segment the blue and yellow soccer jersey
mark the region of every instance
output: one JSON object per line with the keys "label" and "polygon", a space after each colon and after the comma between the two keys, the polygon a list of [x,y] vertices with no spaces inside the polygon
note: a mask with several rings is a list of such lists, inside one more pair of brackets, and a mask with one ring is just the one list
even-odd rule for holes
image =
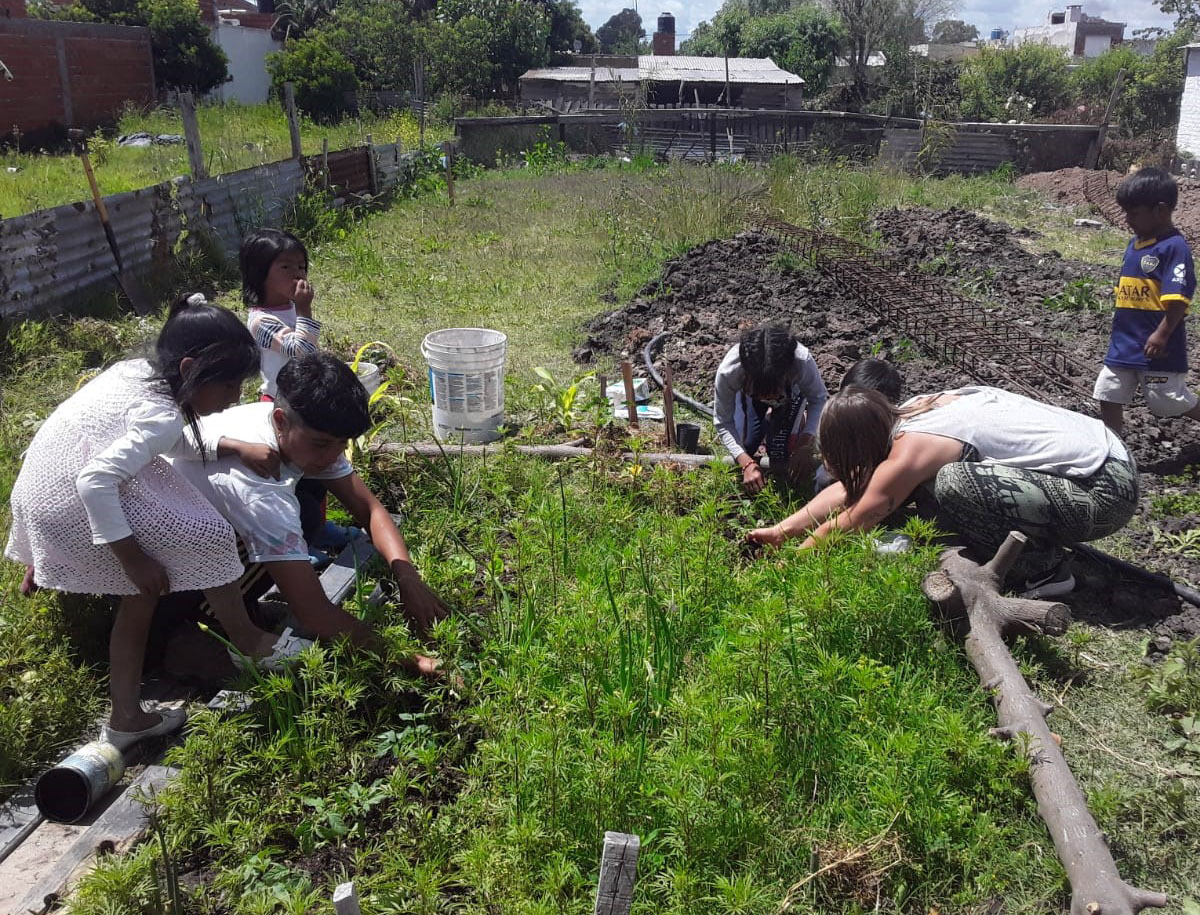
{"label": "blue and yellow soccer jersey", "polygon": [[1193,257],[1186,241],[1176,229],[1161,238],[1141,242],[1134,238],[1127,248],[1116,293],[1116,305],[1109,348],[1104,363],[1109,366],[1182,373],[1187,370],[1187,350],[1185,322],[1181,321],[1170,337],[1163,357],[1152,360],[1145,355],[1144,345],[1159,325],[1168,307],[1176,303],[1190,305],[1196,286]]}

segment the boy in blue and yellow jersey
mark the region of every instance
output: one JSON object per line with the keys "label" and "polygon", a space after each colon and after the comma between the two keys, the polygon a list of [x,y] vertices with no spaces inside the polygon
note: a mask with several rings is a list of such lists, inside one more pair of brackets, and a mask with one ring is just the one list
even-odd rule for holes
{"label": "boy in blue and yellow jersey", "polygon": [[1159,417],[1186,416],[1200,420],[1200,398],[1187,387],[1187,348],[1184,318],[1196,288],[1193,258],[1187,242],[1173,225],[1172,216],[1179,193],[1173,176],[1158,168],[1144,168],[1122,181],[1115,195],[1135,236],[1127,248],[1116,293],[1116,304],[1109,347],[1092,394],[1100,403],[1102,417],[1106,425],[1119,435],[1123,428],[1123,406],[1132,402],[1139,386],[1151,413]]}

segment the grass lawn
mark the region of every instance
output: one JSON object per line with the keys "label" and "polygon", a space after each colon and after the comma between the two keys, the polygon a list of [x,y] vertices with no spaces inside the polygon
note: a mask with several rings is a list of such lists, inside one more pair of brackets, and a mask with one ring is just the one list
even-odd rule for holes
{"label": "grass lawn", "polygon": [[[89,151],[102,195],[134,190],[191,173],[185,145],[126,148],[116,146],[115,136],[140,132],[183,135],[183,128],[177,109],[155,108],[147,112],[133,111],[126,113],[112,132],[89,139]],[[201,105],[197,111],[203,149],[210,176],[287,158],[292,154],[287,123],[281,107],[273,104],[248,106],[235,103]],[[10,217],[41,209],[92,198],[78,158],[63,150],[52,151],[0,149],[0,217]],[[420,128],[409,112],[397,112],[385,117],[369,115],[332,125],[320,125],[303,116],[300,129],[305,154],[319,153],[326,138],[332,151],[363,144],[368,133],[378,145],[401,140],[407,149],[417,147]],[[426,143],[439,142],[449,136],[444,128],[433,126],[426,130]]]}
{"label": "grass lawn", "polygon": [[[489,463],[375,462],[362,468],[393,507],[403,507],[419,567],[459,613],[436,634],[435,649],[462,678],[462,688],[412,689],[393,662],[413,645],[392,603],[372,612],[388,634],[389,659],[351,658],[335,647],[313,651],[294,673],[254,686],[255,706],[230,719],[203,714],[174,760],[185,774],[161,804],[171,869],[189,875],[187,912],[328,912],[331,887],[349,873],[372,912],[582,913],[590,910],[602,830],[637,831],[644,843],[635,912],[773,913],[815,866],[851,859],[791,894],[792,911],[979,911],[996,899],[1010,912],[1060,912],[1066,886],[1014,752],[985,738],[993,714],[959,650],[939,635],[917,586],[934,552],[883,561],[857,541],[799,559],[791,551],[750,563],[738,551],[738,532],[785,509],[771,496],[745,502],[724,473],[636,473],[607,460],[554,467],[505,455]],[[1102,232],[1075,243],[1069,217],[997,178],[930,180],[783,161],[766,170],[609,168],[548,174],[492,173],[460,184],[456,208],[439,195],[401,201],[312,245],[312,275],[328,344],[347,354],[366,340],[385,340],[401,358],[393,437],[423,435],[429,408],[418,344],[428,330],[465,323],[509,333],[508,412],[525,428],[546,427],[531,389],[536,365],[568,379],[582,322],[639,288],[666,257],[737,228],[738,201],[765,193],[783,217],[863,238],[873,208],[909,204],[967,207],[1047,233],[1038,243],[1077,256],[1118,243]],[[1200,882],[1197,810],[1165,749],[1166,720],[1148,715],[1130,678],[1142,635],[1074,628],[1074,641],[1031,641],[1022,657],[1044,695],[1063,694],[1066,749],[1128,876],[1150,887],[1185,893]],[[105,611],[44,596],[31,603],[16,598],[17,569],[0,571],[7,638],[0,659],[0,777],[11,785],[68,745],[102,709]],[[23,325],[4,344],[0,492],[6,496],[32,429],[85,373],[153,334],[154,326],[126,318]],[[154,912],[161,850],[154,842],[104,866],[84,885],[73,912]],[[1092,671],[1063,692],[1062,667],[1077,663]]]}

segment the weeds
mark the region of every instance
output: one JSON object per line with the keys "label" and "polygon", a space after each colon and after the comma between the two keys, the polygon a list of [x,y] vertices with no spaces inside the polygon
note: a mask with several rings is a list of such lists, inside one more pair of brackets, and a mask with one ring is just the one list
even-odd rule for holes
{"label": "weeds", "polygon": [[1051,296],[1046,297],[1043,301],[1044,306],[1052,310],[1071,311],[1087,311],[1102,312],[1108,309],[1107,297],[1103,293],[1102,283],[1085,278],[1068,282],[1062,291]]}

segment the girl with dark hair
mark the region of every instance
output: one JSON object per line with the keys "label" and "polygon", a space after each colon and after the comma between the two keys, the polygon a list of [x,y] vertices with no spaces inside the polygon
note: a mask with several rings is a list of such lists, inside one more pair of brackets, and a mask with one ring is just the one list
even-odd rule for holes
{"label": "girl with dark hair", "polygon": [[[165,454],[196,457],[198,434],[189,439],[184,430],[195,430],[197,418],[223,409],[238,399],[243,382],[259,369],[258,348],[237,316],[194,295],[175,302],[157,340],[152,358],[120,361],[78,390],[48,417],[32,439],[11,494],[12,524],[5,555],[28,566],[23,592],[42,587],[73,593],[118,595],[120,599],[110,641],[110,685],[112,708],[105,738],[121,746],[176,729],[182,722],[182,712],[151,713],[141,708],[139,698],[145,642],[159,596],[172,591],[203,590],[230,640],[245,654],[272,665],[303,646],[259,629],[248,618],[236,583],[242,572],[233,529],[164,458]],[[218,448],[220,455],[238,455],[262,466],[274,457],[264,448],[224,439]]]}
{"label": "girl with dark hair", "polygon": [[806,533],[805,549],[834,531],[870,530],[907,501],[919,487],[934,498],[939,525],[954,532],[983,558],[989,558],[1011,530],[1020,530],[1031,538],[1014,577],[1025,597],[1044,598],[1070,592],[1075,582],[1065,562],[1064,545],[1106,537],[1126,525],[1138,503],[1137,468],[1125,445],[1101,421],[993,387],[967,387],[914,398],[897,408],[877,391],[850,386],[831,398],[821,418],[820,435],[823,457],[836,481],[800,510],[773,527],[750,531],[749,539],[774,545]]}
{"label": "girl with dark hair", "polygon": [[242,277],[243,301],[248,309],[247,326],[261,350],[262,396],[274,400],[278,370],[293,357],[317,351],[321,326],[313,317],[312,306],[315,292],[307,277],[309,262],[308,253],[302,242],[291,233],[274,229],[257,229],[244,239],[239,252],[239,261]]}
{"label": "girl with dark hair", "polygon": [[773,473],[796,484],[808,476],[815,467],[814,444],[818,421],[828,395],[817,365],[805,346],[782,324],[765,324],[743,332],[739,344],[731,348],[718,369],[715,381],[715,426],[718,437],[742,471],[744,488],[751,493],[758,493],[766,484],[755,454],[765,442]]}

